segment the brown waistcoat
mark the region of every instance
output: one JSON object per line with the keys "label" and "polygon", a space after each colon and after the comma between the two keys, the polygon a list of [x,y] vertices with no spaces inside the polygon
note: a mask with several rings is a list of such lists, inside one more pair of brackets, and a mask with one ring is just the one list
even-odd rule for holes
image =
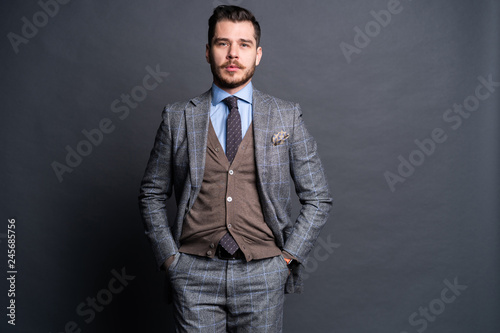
{"label": "brown waistcoat", "polygon": [[264,220],[261,206],[257,189],[257,175],[255,162],[252,123],[248,129],[240,145],[231,166],[220,144],[214,129],[210,121],[207,141],[206,160],[203,180],[199,194],[190,211],[186,215],[180,240],[181,246],[179,251],[186,253],[213,258],[219,241],[225,233],[229,231],[236,241],[244,254],[247,261],[275,256],[281,254],[281,250],[276,246],[272,232]]}

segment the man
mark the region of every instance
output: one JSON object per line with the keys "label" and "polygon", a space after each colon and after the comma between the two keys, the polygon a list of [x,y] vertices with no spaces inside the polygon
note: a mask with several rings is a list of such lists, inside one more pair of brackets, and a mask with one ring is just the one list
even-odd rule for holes
{"label": "man", "polygon": [[[302,277],[303,264],[327,218],[331,200],[315,142],[305,128],[299,106],[265,94],[253,88],[251,78],[262,57],[260,42],[260,26],[251,12],[237,6],[218,6],[210,18],[206,56],[213,75],[212,89],[189,101],[166,106],[141,186],[140,207],[147,235],[152,245],[158,267],[166,269],[173,296],[177,332],[282,332],[282,324],[284,293],[298,293],[302,291]],[[290,177],[294,183],[302,208],[296,220],[291,220]],[[176,219],[170,227],[167,221],[166,202],[174,191],[177,205]]]}

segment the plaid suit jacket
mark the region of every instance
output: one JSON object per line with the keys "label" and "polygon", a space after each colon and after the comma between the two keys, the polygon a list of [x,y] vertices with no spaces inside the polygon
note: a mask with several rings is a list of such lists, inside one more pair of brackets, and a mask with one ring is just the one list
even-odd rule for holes
{"label": "plaid suit jacket", "polygon": [[[307,257],[327,219],[332,200],[330,196],[326,179],[317,150],[317,144],[305,128],[299,105],[270,96],[254,89],[253,94],[253,126],[258,187],[264,218],[274,235],[277,246],[298,258],[299,263],[293,267],[285,288],[286,293],[302,293],[302,273]],[[211,97],[211,89],[203,94],[186,102],[166,106],[162,114],[163,119],[157,133],[155,141],[140,188],[139,203],[146,234],[152,246],[158,267],[162,265],[167,258],[177,253],[180,246],[179,241],[185,216],[194,203],[201,188],[204,172]],[[299,216],[293,221],[291,217],[290,179],[294,182],[296,192],[302,206]],[[177,205],[176,220],[169,224],[166,212],[166,200],[174,193]],[[282,140],[272,139],[277,133]]]}

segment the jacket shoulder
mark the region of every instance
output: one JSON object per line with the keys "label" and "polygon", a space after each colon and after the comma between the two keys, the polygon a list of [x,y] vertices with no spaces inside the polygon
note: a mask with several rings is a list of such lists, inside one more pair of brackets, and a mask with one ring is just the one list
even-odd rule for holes
{"label": "jacket shoulder", "polygon": [[279,109],[281,110],[294,109],[298,106],[298,103],[292,101],[284,100],[280,98],[267,94],[254,88],[254,96],[259,99],[264,103],[274,106]]}
{"label": "jacket shoulder", "polygon": [[165,105],[164,110],[164,112],[172,113],[183,112],[189,107],[192,106],[197,106],[198,104],[205,103],[211,98],[211,89],[201,94],[188,100],[175,102],[174,103]]}

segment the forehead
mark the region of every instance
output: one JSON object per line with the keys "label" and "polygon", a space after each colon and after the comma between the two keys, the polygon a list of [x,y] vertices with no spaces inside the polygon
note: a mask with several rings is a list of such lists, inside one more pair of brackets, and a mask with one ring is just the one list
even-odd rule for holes
{"label": "forehead", "polygon": [[235,40],[242,39],[251,40],[256,42],[255,37],[255,31],[252,23],[249,21],[233,22],[228,20],[218,21],[215,27],[214,38],[225,38]]}

